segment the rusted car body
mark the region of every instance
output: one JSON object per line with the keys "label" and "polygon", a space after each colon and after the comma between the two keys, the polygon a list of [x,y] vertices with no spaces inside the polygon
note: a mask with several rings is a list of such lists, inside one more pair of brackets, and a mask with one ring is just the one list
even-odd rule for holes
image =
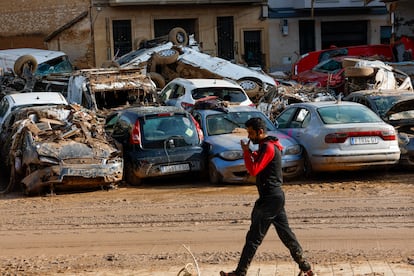
{"label": "rusted car body", "polygon": [[104,128],[104,120],[100,119],[91,112],[78,105],[60,105],[46,108],[41,106],[21,108],[14,111],[8,116],[5,122],[6,126],[0,135],[1,149],[1,154],[5,157],[2,164],[10,174],[9,182],[1,189],[3,193],[12,191],[16,186],[20,184],[25,194],[40,194],[48,190],[53,193],[56,189],[96,187],[108,187],[121,181],[123,176],[123,164],[122,153],[105,133]]}
{"label": "rusted car body", "polygon": [[156,87],[153,81],[145,74],[145,70],[141,68],[100,68],[96,69],[85,69],[74,72],[69,79],[67,93],[66,97],[69,103],[77,103],[89,109],[101,112],[105,110],[121,107],[127,105],[153,103],[156,99]]}

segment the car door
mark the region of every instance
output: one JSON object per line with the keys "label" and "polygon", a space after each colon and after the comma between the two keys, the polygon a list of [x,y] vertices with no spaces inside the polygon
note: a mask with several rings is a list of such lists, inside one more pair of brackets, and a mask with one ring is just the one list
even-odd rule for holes
{"label": "car door", "polygon": [[300,143],[298,144],[306,145],[310,143],[311,135],[308,133],[310,132],[308,128],[311,118],[311,114],[310,110],[304,107],[293,107],[295,108],[290,108],[281,113],[277,119],[278,129],[294,139]]}

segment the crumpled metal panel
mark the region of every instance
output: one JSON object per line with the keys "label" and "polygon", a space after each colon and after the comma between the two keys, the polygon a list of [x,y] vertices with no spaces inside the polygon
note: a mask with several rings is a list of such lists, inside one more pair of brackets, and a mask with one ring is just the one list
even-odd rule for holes
{"label": "crumpled metal panel", "polygon": [[29,107],[14,112],[16,120],[13,126],[11,142],[9,148],[11,159],[9,163],[13,165],[16,184],[22,183],[25,192],[30,194],[41,191],[44,187],[52,187],[70,185],[76,182],[82,183],[86,186],[95,185],[103,185],[116,183],[122,180],[123,172],[123,161],[121,151],[117,149],[114,141],[104,131],[104,119],[97,117],[94,112],[75,105],[49,107]]}

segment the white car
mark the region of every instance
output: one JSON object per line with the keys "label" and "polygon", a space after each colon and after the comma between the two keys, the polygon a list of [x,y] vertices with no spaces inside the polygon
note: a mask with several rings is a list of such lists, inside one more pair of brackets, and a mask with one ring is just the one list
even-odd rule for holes
{"label": "white car", "polygon": [[70,73],[73,71],[73,67],[69,60],[68,56],[64,52],[60,51],[30,48],[19,48],[13,49],[0,50],[0,68],[2,68],[3,73],[13,73],[19,76],[23,74],[23,65],[29,63],[31,66],[32,73],[39,76],[42,76],[54,73]]}
{"label": "white car", "polygon": [[240,85],[235,82],[223,79],[192,79],[176,78],[167,84],[161,91],[159,95],[159,100],[162,104],[180,107],[186,110],[190,110],[198,100],[206,99],[208,97],[215,97],[221,101],[227,101],[231,104],[235,105],[254,106],[253,103]]}
{"label": "white car", "polygon": [[62,104],[66,105],[68,104],[65,98],[61,93],[57,92],[32,92],[30,93],[22,93],[10,94],[6,95],[1,99],[0,104],[0,133],[2,130],[3,124],[6,117],[14,110],[18,108],[25,107],[43,105],[41,106],[54,105],[58,105]]}

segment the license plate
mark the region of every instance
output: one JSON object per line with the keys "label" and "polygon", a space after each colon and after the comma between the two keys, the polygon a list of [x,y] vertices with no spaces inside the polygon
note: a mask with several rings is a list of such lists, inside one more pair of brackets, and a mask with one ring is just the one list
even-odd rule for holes
{"label": "license plate", "polygon": [[189,164],[179,164],[177,165],[162,166],[161,168],[161,172],[163,173],[167,173],[180,172],[189,171],[190,169],[190,168]]}
{"label": "license plate", "polygon": [[371,137],[367,136],[369,137],[351,137],[351,145],[371,144],[377,144],[379,142],[378,137]]}

